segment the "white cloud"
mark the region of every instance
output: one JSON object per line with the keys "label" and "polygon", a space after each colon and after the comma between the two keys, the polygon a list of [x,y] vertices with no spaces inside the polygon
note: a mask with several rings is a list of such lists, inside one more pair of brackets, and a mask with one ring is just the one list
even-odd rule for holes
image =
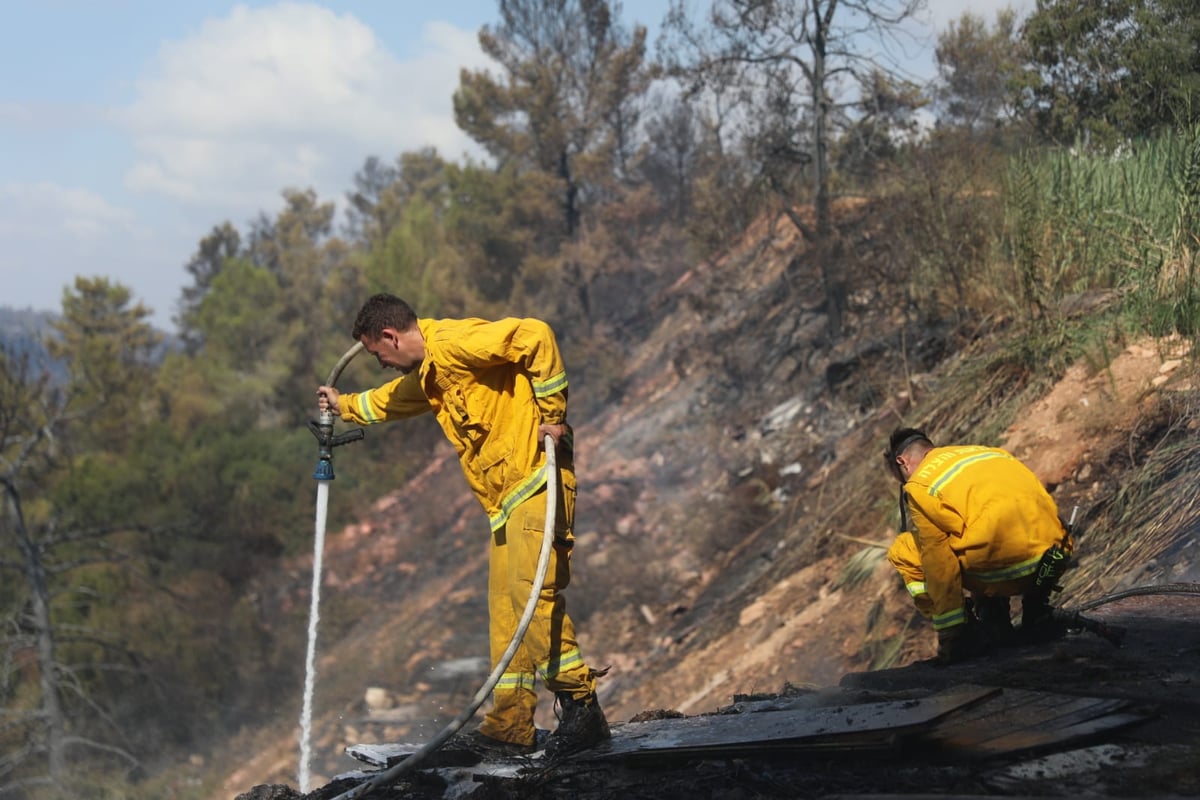
{"label": "white cloud", "polygon": [[7,239],[58,239],[65,234],[79,240],[81,248],[102,238],[118,238],[139,234],[134,213],[127,209],[113,205],[96,193],[87,190],[62,186],[48,182],[31,183],[10,183],[0,187],[0,234]]}
{"label": "white cloud", "polygon": [[370,154],[390,160],[402,152],[432,145],[453,159],[474,148],[454,124],[450,103],[460,68],[484,64],[475,34],[443,23],[430,23],[422,32],[423,52],[404,62],[386,50],[371,29],[349,14],[341,15],[314,4],[289,2],[262,8],[235,7],[227,17],[207,20],[191,38],[164,43],[149,71],[138,81],[136,101],[118,113],[118,121],[133,135],[138,159],[125,175],[126,187],[138,192],[161,195],[186,205],[219,210],[221,216],[233,219],[276,207],[281,189],[314,187],[324,199],[336,199],[351,186],[353,176]]}
{"label": "white cloud", "polygon": [[0,238],[5,242],[5,258],[0,260],[0,284],[7,288],[0,295],[0,305],[27,306],[40,309],[59,309],[64,288],[73,286],[76,275],[103,275],[134,290],[139,299],[149,296],[159,315],[156,321],[163,328],[169,324],[169,301],[176,291],[177,278],[162,268],[164,251],[155,231],[146,227],[130,209],[112,204],[96,192],[44,181],[31,183],[10,182],[0,186]]}

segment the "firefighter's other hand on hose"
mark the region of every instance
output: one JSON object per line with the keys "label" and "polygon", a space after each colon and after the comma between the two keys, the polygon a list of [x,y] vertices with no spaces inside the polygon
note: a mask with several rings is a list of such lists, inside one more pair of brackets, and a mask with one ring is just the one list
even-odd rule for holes
{"label": "firefighter's other hand on hose", "polygon": [[540,443],[546,435],[551,436],[557,448],[562,438],[570,428],[565,424],[548,424],[544,423],[539,425],[538,432]]}
{"label": "firefighter's other hand on hose", "polygon": [[340,410],[339,401],[340,393],[333,387],[321,385],[317,390],[318,406],[321,411],[328,411],[335,415],[340,415]]}

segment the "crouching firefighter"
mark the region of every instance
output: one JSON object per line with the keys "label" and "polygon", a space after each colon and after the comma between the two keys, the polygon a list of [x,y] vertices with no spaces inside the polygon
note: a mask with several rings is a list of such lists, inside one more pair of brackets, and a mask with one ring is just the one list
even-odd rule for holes
{"label": "crouching firefighter", "polygon": [[[937,663],[948,663],[982,655],[994,645],[1025,641],[1045,641],[1061,636],[1066,630],[1054,620],[1049,598],[1067,565],[1073,546],[1072,536],[1060,517],[1055,503],[1033,471],[1003,449],[972,445],[935,446],[921,430],[901,427],[891,435],[885,457],[889,470],[901,483],[902,532],[888,550],[888,559],[900,575],[918,610],[932,622],[938,638]],[[1021,629],[1013,628],[1009,598],[1021,595]]]}

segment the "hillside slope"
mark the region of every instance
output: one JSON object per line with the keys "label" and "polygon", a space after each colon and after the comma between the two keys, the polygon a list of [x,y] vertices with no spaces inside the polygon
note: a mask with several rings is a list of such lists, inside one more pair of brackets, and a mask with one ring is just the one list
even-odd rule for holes
{"label": "hillside slope", "polygon": [[[898,292],[853,266],[851,334],[830,347],[815,268],[791,225],[764,221],[721,261],[694,267],[646,305],[654,331],[635,347],[616,386],[572,385],[573,396],[591,392],[608,398],[601,414],[575,420],[580,484],[574,578],[567,595],[589,662],[614,668],[601,687],[609,717],[618,722],[653,708],[698,715],[728,705],[735,694],[837,684],[844,674],[913,663],[932,654],[933,638],[872,543],[887,544],[893,533],[896,488],[878,460],[888,432],[899,423],[926,426],[939,440],[973,439],[987,429],[1039,472],[1065,512],[1078,504],[1083,521],[1082,566],[1071,575],[1065,595],[1077,603],[1129,585],[1197,579],[1200,507],[1179,489],[1200,480],[1200,455],[1177,444],[1194,439],[1199,413],[1194,359],[1181,341],[1123,343],[1117,358],[1093,368],[1080,361],[1047,390],[1002,372],[981,382],[970,365],[989,364],[1012,337],[1001,319],[954,325],[906,320]],[[346,744],[430,739],[469,699],[486,674],[485,523],[448,447],[413,480],[362,512],[361,523],[330,535],[325,554],[325,597],[313,745],[316,782],[352,767],[343,752]],[[227,798],[256,784],[295,783],[300,687],[297,681],[296,703],[214,757],[229,767],[217,796]],[[269,626],[302,625],[311,563],[299,559],[260,590]],[[842,223],[858,230],[857,264],[875,257],[869,209],[847,202]],[[1137,486],[1142,509],[1154,509],[1130,523],[1125,493]],[[353,449],[339,454],[339,472],[353,470]],[[1137,472],[1162,461],[1156,479]],[[553,726],[547,701],[542,723]]]}

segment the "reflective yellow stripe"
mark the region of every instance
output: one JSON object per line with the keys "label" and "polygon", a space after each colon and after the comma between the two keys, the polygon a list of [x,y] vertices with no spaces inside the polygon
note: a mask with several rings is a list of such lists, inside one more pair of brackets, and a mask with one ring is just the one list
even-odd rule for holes
{"label": "reflective yellow stripe", "polygon": [[912,597],[916,597],[922,594],[926,594],[926,586],[924,581],[915,581],[906,584],[906,588]]}
{"label": "reflective yellow stripe", "polygon": [[562,672],[565,672],[584,663],[581,651],[577,648],[573,648],[560,654],[557,660],[551,660],[544,664],[538,667],[538,672],[542,675],[544,680],[549,677],[553,677]]}
{"label": "reflective yellow stripe", "polygon": [[983,572],[970,571],[964,570],[964,574],[982,582],[991,583],[1016,579],[1028,576],[1034,573],[1042,557],[1039,556],[1020,563],[999,569]]}
{"label": "reflective yellow stripe", "polygon": [[512,672],[506,672],[501,675],[494,688],[497,691],[515,691],[520,690],[535,691],[535,677],[532,673]]}
{"label": "reflective yellow stripe", "polygon": [[933,616],[932,620],[935,631],[939,631],[961,624],[965,623],[965,609],[961,607],[951,611]]}
{"label": "reflective yellow stripe", "polygon": [[928,492],[929,496],[936,496],[942,488],[960,473],[965,467],[981,461],[999,458],[1008,459],[1012,457],[1005,452],[986,452],[963,460],[956,464],[937,480],[930,485]]}
{"label": "reflective yellow stripe", "polygon": [[500,509],[490,517],[490,525],[493,532],[504,526],[512,512],[517,506],[537,493],[545,483],[547,478],[547,470],[545,464],[540,469],[513,488],[502,500]]}
{"label": "reflective yellow stripe", "polygon": [[362,392],[356,396],[356,404],[361,418],[368,424],[379,422],[380,420],[375,414],[369,400],[369,392]]}
{"label": "reflective yellow stripe", "polygon": [[566,372],[564,371],[543,381],[533,380],[532,387],[536,397],[543,397],[558,393],[567,388],[568,384]]}

